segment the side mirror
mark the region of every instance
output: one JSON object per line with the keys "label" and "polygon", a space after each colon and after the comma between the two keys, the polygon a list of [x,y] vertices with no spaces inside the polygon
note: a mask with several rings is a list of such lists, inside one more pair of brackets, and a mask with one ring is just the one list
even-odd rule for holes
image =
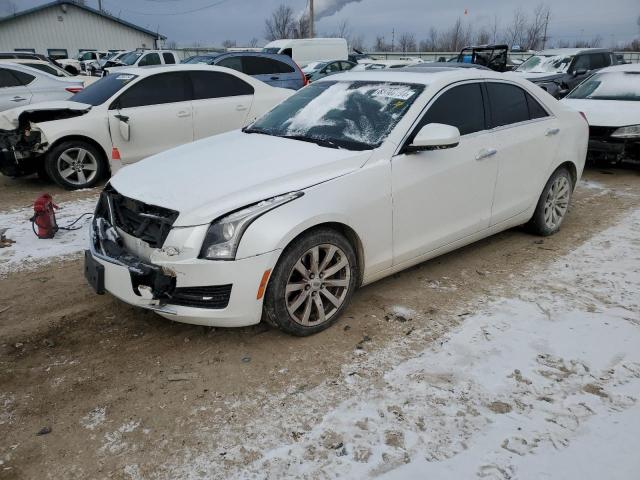
{"label": "side mirror", "polygon": [[587,73],[588,70],[584,68],[579,69],[575,70],[574,75],[575,76],[583,75]]}
{"label": "side mirror", "polygon": [[452,148],[457,146],[460,141],[460,133],[457,127],[436,123],[431,123],[422,127],[415,137],[412,143],[405,148],[406,152],[413,152],[429,150],[436,150]]}

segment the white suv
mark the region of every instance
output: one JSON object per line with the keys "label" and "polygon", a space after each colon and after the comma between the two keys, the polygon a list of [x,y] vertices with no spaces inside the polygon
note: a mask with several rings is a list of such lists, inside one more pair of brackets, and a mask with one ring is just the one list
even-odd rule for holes
{"label": "white suv", "polygon": [[163,65],[176,64],[180,63],[177,53],[169,50],[137,50],[130,52],[119,59],[116,66],[105,67],[103,70],[103,76],[123,68],[132,67],[138,67],[154,65]]}

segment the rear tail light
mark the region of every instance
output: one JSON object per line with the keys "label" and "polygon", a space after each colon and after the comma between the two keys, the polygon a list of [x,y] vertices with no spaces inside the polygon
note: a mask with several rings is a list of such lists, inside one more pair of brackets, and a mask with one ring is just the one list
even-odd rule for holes
{"label": "rear tail light", "polygon": [[83,90],[83,87],[66,87],[65,90],[71,93],[75,94]]}
{"label": "rear tail light", "polygon": [[293,62],[301,73],[303,82],[303,86],[305,86],[309,84],[309,81],[306,75],[305,74],[296,62]]}
{"label": "rear tail light", "polygon": [[584,112],[581,111],[579,112],[580,114],[588,125],[588,120]]}

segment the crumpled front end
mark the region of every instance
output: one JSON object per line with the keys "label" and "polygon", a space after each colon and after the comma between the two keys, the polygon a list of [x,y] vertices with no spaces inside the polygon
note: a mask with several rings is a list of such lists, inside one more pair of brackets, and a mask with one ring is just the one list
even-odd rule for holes
{"label": "crumpled front end", "polygon": [[8,118],[14,110],[3,112],[0,122],[0,172],[6,176],[17,177],[31,174],[37,171],[43,154],[49,149],[49,142],[37,123],[81,116],[88,112],[90,108],[78,109],[56,108],[54,109],[20,109],[16,118]]}

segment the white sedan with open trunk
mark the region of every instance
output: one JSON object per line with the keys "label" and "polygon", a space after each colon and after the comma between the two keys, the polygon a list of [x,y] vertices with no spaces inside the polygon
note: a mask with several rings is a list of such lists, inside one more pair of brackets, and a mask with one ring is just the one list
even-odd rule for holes
{"label": "white sedan with open trunk", "polygon": [[589,130],[584,118],[529,82],[510,75],[472,69],[453,69],[434,72],[367,72],[342,74],[322,79],[296,93],[248,127],[168,151],[122,170],[107,184],[97,208],[85,264],[85,276],[98,293],[109,292],[124,301],[177,321],[214,326],[245,326],[264,320],[296,336],[322,331],[338,319],[357,288],[431,258],[509,228],[524,224],[541,236],[555,233],[565,219],[574,187],[583,172]]}
{"label": "white sedan with open trunk", "polygon": [[71,189],[92,187],[109,172],[112,148],[116,148],[121,160],[111,164],[114,169],[182,144],[242,127],[248,124],[292,94],[291,90],[272,87],[251,77],[230,69],[205,65],[173,65],[141,68],[125,68],[94,83],[67,101],[49,102],[3,112],[4,122],[0,121],[0,172],[10,176],[20,176],[36,172],[48,176],[64,187]]}

